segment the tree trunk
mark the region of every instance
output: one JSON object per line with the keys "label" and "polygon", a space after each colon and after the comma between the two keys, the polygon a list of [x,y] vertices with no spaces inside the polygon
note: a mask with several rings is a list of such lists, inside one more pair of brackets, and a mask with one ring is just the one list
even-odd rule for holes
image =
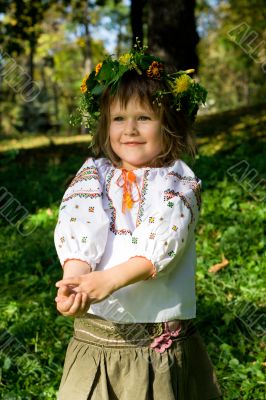
{"label": "tree trunk", "polygon": [[195,0],[174,0],[169,2],[168,0],[148,0],[148,44],[150,52],[160,57],[169,64],[174,66],[179,69],[188,69],[192,68],[197,69],[198,65],[198,58],[196,52],[196,46],[200,38],[197,33],[194,13],[195,7]]}
{"label": "tree trunk", "polygon": [[132,48],[136,43],[136,39],[137,37],[141,45],[143,44],[143,9],[145,0],[131,0],[130,17],[131,21],[132,35]]}

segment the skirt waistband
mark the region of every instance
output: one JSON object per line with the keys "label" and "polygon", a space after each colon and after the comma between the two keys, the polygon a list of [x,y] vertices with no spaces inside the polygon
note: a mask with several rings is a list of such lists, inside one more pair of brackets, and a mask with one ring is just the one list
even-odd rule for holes
{"label": "skirt waistband", "polygon": [[88,314],[80,318],[75,318],[74,327],[74,338],[77,340],[98,346],[111,347],[138,347],[142,346],[149,347],[152,342],[157,341],[162,342],[166,340],[176,341],[180,341],[184,340],[196,332],[196,328],[193,322],[193,319],[183,320],[175,320],[167,323],[163,322],[157,323],[136,323],[122,324],[106,320],[92,314]]}

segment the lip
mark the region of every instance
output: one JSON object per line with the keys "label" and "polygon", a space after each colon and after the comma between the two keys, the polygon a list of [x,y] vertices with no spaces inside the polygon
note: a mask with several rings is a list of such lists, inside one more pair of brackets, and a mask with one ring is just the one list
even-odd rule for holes
{"label": "lip", "polygon": [[137,145],[146,144],[143,142],[126,142],[122,144],[126,145]]}

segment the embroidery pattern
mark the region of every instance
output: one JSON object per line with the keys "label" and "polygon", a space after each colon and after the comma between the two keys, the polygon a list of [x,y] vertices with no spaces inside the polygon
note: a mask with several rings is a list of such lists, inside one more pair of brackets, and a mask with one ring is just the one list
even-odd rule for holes
{"label": "embroidery pattern", "polygon": [[155,239],[155,233],[150,233],[149,239]]}
{"label": "embroidery pattern", "polygon": [[201,204],[201,189],[200,184],[197,184],[192,186],[192,190],[195,196],[197,204],[198,209],[200,212]]}
{"label": "embroidery pattern", "polygon": [[142,221],[142,220],[144,213],[144,206],[148,189],[148,180],[149,170],[147,170],[144,172],[143,181],[141,192],[141,199],[137,216],[136,225],[136,227],[138,227]]}
{"label": "embroidery pattern", "polygon": [[173,250],[169,252],[168,253],[169,258],[170,257],[174,257],[176,254]]}
{"label": "embroidery pattern", "polygon": [[116,217],[117,213],[112,200],[110,196],[110,188],[112,179],[114,175],[115,170],[116,169],[112,168],[106,178],[106,193],[108,200],[108,204],[110,208],[111,212],[110,230],[116,235],[125,235],[130,234],[131,236],[132,232],[130,230],[122,229],[116,229]]}
{"label": "embroidery pattern", "polygon": [[133,244],[137,244],[138,242],[138,238],[134,237],[132,237],[132,242]]}
{"label": "embroidery pattern", "polygon": [[[191,218],[188,227],[191,225],[194,220],[194,215],[191,206],[184,195],[180,192],[176,192],[172,190],[168,189],[169,190],[164,191],[164,201],[168,201],[168,200],[173,198],[176,196],[180,198],[183,202],[185,206],[189,209],[191,216]],[[184,217],[183,213],[179,216]]]}
{"label": "embroidery pattern", "polygon": [[90,167],[86,167],[76,175],[69,186],[70,187],[74,186],[75,184],[79,182],[84,181],[93,180],[91,179],[99,180],[99,177],[97,169],[93,166],[88,166]]}
{"label": "embroidery pattern", "polygon": [[75,192],[62,200],[62,202],[65,202],[71,199],[76,197],[88,199],[87,198],[93,199],[96,198],[101,197],[101,194],[99,193],[82,192],[81,192]]}
{"label": "embroidery pattern", "polygon": [[173,176],[177,178],[178,180],[183,181],[190,182],[194,182],[196,185],[199,181],[199,177],[198,179],[195,175],[194,177],[190,176],[183,176],[174,171],[172,171],[168,173],[167,176]]}
{"label": "embroidery pattern", "polygon": [[189,182],[191,184],[191,188],[195,196],[197,203],[198,210],[200,211],[201,205],[201,187],[199,183],[200,179],[196,176],[183,176],[174,171],[170,171],[167,175],[168,176],[172,176],[185,183],[185,182]]}

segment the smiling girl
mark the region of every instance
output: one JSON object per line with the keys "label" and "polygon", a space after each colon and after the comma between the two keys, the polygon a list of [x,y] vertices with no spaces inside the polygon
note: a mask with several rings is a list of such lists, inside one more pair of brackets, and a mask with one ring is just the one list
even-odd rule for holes
{"label": "smiling girl", "polygon": [[221,394],[212,365],[200,336],[193,322],[196,316],[195,276],[196,258],[194,233],[199,214],[201,181],[181,158],[183,154],[195,154],[195,148],[189,128],[195,117],[199,104],[205,101],[206,91],[189,77],[189,71],[178,72],[172,76],[166,73],[164,65],[157,57],[134,51],[115,60],[109,57],[90,74],[83,83],[82,89],[90,119],[100,115],[93,145],[96,158],[88,158],[64,194],[55,231],[55,244],[63,269],[63,279],[56,283],[58,290],[56,301],[58,311],[63,315],[75,317],[74,334],[68,346],[58,399],[67,400],[131,400],[198,400],[221,399]]}

